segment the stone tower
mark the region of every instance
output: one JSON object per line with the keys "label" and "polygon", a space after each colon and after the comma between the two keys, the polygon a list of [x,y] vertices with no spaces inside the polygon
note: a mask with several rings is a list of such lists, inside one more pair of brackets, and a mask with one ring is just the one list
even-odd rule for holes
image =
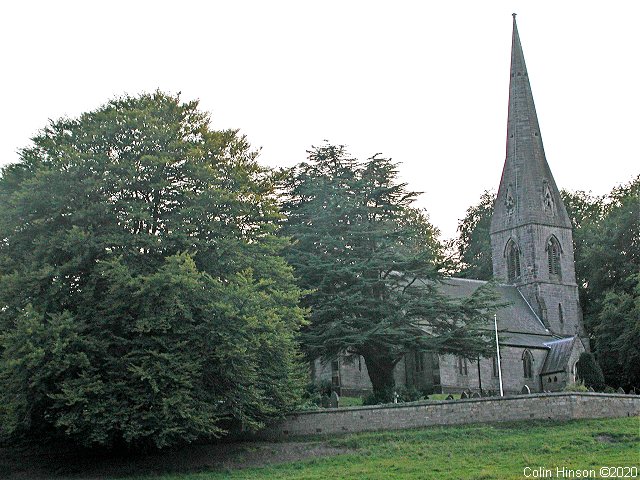
{"label": "stone tower", "polygon": [[527,70],[514,14],[513,25],[506,152],[506,158],[491,222],[490,230],[494,276],[500,281],[515,285],[545,325],[551,332],[563,336],[584,335],[575,274],[571,223],[546,159],[544,149]]}

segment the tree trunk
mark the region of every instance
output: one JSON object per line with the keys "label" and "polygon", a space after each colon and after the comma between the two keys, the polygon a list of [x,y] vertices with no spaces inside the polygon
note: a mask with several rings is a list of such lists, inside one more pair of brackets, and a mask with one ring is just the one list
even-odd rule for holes
{"label": "tree trunk", "polygon": [[397,360],[381,355],[377,355],[374,353],[367,353],[363,355],[367,369],[373,388],[373,393],[375,398],[378,403],[387,403],[392,402],[395,388],[394,371]]}

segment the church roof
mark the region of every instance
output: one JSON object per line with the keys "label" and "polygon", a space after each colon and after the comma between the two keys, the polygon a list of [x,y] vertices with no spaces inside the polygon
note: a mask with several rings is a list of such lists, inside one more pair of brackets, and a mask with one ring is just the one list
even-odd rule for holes
{"label": "church roof", "polygon": [[545,359],[545,362],[542,369],[541,374],[548,374],[563,371],[566,369],[576,338],[577,337],[569,337],[545,343],[550,350]]}
{"label": "church roof", "polygon": [[[512,285],[496,284],[495,287],[499,296],[498,302],[507,304],[496,312],[499,333],[501,331],[501,343],[544,348],[544,344],[557,338],[547,329],[520,293],[517,287]],[[441,292],[456,298],[462,298],[470,296],[479,288],[489,282],[484,281],[450,277],[444,280],[438,287]]]}
{"label": "church roof", "polygon": [[546,159],[527,69],[514,14],[511,58],[506,157],[491,224],[492,233],[522,225],[532,223],[571,228],[571,223]]}
{"label": "church roof", "polygon": [[548,350],[549,348],[546,344],[557,339],[557,337],[549,333],[545,335],[539,334],[517,333],[507,331],[505,332],[499,332],[499,340],[501,345],[505,345],[519,347],[532,348]]}

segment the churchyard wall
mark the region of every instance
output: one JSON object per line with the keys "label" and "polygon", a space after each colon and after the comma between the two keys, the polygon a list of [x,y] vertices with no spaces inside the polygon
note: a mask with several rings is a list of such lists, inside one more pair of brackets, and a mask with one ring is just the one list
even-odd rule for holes
{"label": "churchyard wall", "polygon": [[640,416],[640,396],[634,395],[567,392],[536,394],[502,397],[474,398],[461,400],[439,401],[426,401],[392,405],[327,409],[294,413],[282,420],[272,424],[255,436],[259,438],[270,439],[284,439],[297,436],[320,435],[330,435],[379,430],[392,430],[441,425],[528,420],[568,420],[573,419]]}

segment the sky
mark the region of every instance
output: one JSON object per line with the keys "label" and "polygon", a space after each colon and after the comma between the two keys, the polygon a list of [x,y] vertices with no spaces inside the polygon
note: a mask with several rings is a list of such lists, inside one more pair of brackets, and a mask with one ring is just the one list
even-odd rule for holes
{"label": "sky", "polygon": [[469,1],[281,1],[277,0],[195,1],[38,1],[20,0],[0,4],[0,86],[4,96],[0,119],[0,166],[20,160],[17,152],[51,119],[76,116],[95,109],[116,96],[159,90],[178,94],[185,100],[199,99],[201,108],[211,113],[213,129],[238,128],[260,152],[259,162],[272,167],[292,166],[306,159],[308,150],[327,141],[346,146],[351,155],[363,160],[379,152],[399,163],[400,178],[413,191],[423,192],[417,201],[446,239],[455,236],[458,222],[486,189],[497,190],[505,156],[512,13],[516,14],[548,161],[559,188],[603,194],[640,173],[638,138],[640,2],[634,1],[513,0]]}

